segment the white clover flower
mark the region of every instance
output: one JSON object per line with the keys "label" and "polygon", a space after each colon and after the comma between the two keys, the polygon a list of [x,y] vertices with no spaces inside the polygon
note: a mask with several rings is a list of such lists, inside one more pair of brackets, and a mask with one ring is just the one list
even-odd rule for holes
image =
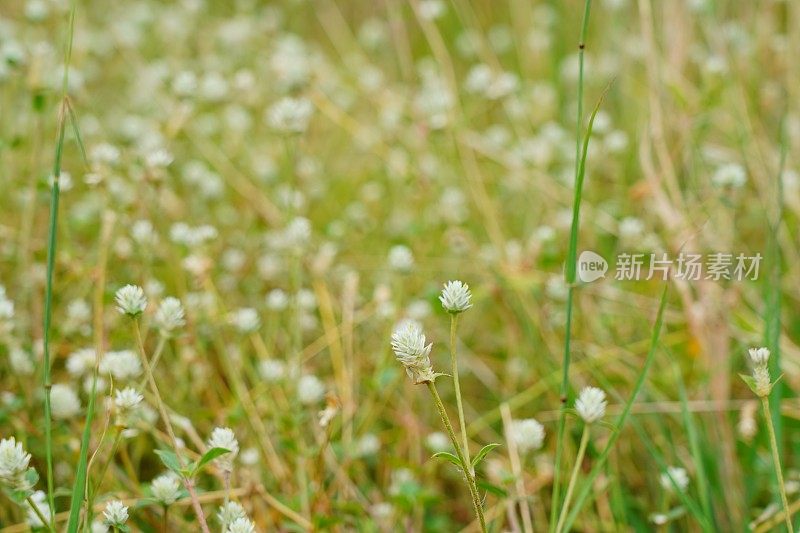
{"label": "white clover flower", "polygon": [[[47,502],[47,497],[44,491],[38,490],[31,495],[30,499],[38,510],[42,517],[49,521],[51,517],[49,506]],[[30,526],[36,528],[40,528],[45,526],[32,506],[30,502],[26,502],[25,507],[27,510],[27,521]]]}
{"label": "white clover flower", "polygon": [[224,531],[230,524],[231,524],[240,519],[248,517],[247,516],[244,509],[239,503],[231,501],[222,505],[217,513],[217,517],[221,524]]}
{"label": "white clover flower", "polygon": [[209,448],[223,448],[230,451],[214,460],[222,470],[229,472],[233,470],[233,461],[239,451],[239,445],[234,433],[230,428],[222,427],[216,427],[212,432],[207,444]]}
{"label": "white clover flower", "polygon": [[25,474],[28,469],[31,458],[30,454],[26,452],[21,443],[16,442],[14,437],[0,440],[0,483],[14,489],[29,489],[29,484],[25,478]]}
{"label": "white clover flower", "polygon": [[270,107],[267,113],[267,123],[274,129],[280,132],[287,133],[303,133],[307,128],[313,111],[313,107],[310,101],[305,98],[300,98],[284,97]]}
{"label": "white clover flower", "polygon": [[318,403],[324,397],[325,391],[325,384],[315,376],[310,374],[307,374],[300,377],[297,383],[297,397],[299,402],[304,405],[310,405]]}
{"label": "white clover flower", "polygon": [[66,363],[66,367],[71,376],[78,377],[82,376],[94,368],[96,357],[96,351],[92,348],[84,348],[76,351],[69,355]]}
{"label": "white clover flower", "polygon": [[73,388],[64,384],[56,384],[52,386],[50,393],[51,414],[54,419],[63,419],[70,418],[80,413],[81,407],[79,397]]}
{"label": "white clover flower", "polygon": [[586,424],[590,424],[600,419],[604,416],[607,404],[605,392],[600,389],[595,387],[585,387],[580,393],[575,405],[575,409]]}
{"label": "white clover flower", "polygon": [[181,495],[181,488],[179,479],[174,473],[168,472],[153,479],[150,485],[152,497],[164,505],[170,505],[176,501]]}
{"label": "white clover flower", "polygon": [[688,486],[689,482],[688,472],[683,467],[668,466],[667,472],[663,472],[660,477],[660,484],[665,490],[674,491],[675,487],[672,482],[673,480],[679,491],[684,492]]}
{"label": "white clover flower", "polygon": [[510,428],[510,436],[517,448],[522,453],[538,450],[542,447],[545,436],[545,430],[541,423],[532,418],[527,419],[513,421]]}
{"label": "white clover flower", "polygon": [[147,306],[147,299],[142,288],[138,286],[129,284],[123,287],[116,292],[115,298],[119,312],[134,317],[141,315]]}
{"label": "white clover flower", "polygon": [[432,343],[426,344],[426,338],[418,324],[412,321],[406,321],[392,334],[391,345],[396,358],[404,367],[409,377],[417,384],[433,382],[436,377],[429,357],[432,347]]}
{"label": "white clover flower", "polygon": [[99,372],[104,375],[111,374],[116,380],[125,380],[137,377],[142,374],[142,368],[141,363],[137,355],[132,350],[123,350],[119,351],[110,351],[105,353],[101,359],[99,367]]}
{"label": "white clover flower", "polygon": [[454,314],[460,313],[472,307],[471,300],[471,293],[468,285],[458,280],[446,282],[439,298],[446,312]]}
{"label": "white clover flower", "polygon": [[770,355],[770,350],[764,346],[759,348],[751,348],[748,350],[750,358],[755,366],[762,366],[767,365]]}
{"label": "white clover flower", "polygon": [[255,533],[255,526],[252,521],[245,517],[240,517],[235,520],[229,525],[225,531],[225,533]]}
{"label": "white clover flower", "polygon": [[179,299],[172,297],[166,297],[161,302],[158,307],[154,317],[157,326],[163,335],[168,336],[175,330],[185,326],[185,315],[183,307]]}
{"label": "white clover flower", "polygon": [[285,365],[280,361],[273,359],[268,359],[260,362],[258,366],[259,374],[265,381],[273,383],[279,381],[284,378],[286,371]]}
{"label": "white clover flower", "polygon": [[124,526],[126,521],[128,520],[128,507],[118,500],[112,500],[107,503],[103,513],[105,523],[110,526]]}
{"label": "white clover flower", "polygon": [[260,319],[256,310],[248,307],[249,308],[241,308],[229,314],[229,320],[231,324],[244,334],[252,333],[258,330],[260,326]]}
{"label": "white clover flower", "polygon": [[408,272],[414,267],[414,259],[412,251],[406,245],[395,245],[389,250],[388,260],[390,267],[394,270],[401,272]]}

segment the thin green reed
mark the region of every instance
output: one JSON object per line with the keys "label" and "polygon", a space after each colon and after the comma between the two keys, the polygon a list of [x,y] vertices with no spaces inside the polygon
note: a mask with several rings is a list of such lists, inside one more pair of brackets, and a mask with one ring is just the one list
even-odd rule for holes
{"label": "thin green reed", "polygon": [[[556,455],[551,502],[550,525],[550,532],[554,531],[559,510],[561,475],[561,467],[566,418],[569,372],[571,353],[570,341],[572,322],[573,293],[576,276],[577,246],[579,223],[579,215],[585,166],[585,148],[582,158],[581,154],[584,77],[584,56],[585,44],[591,5],[591,0],[585,0],[579,46],[578,110],[577,110],[575,172],[573,214],[568,253],[566,263],[566,283],[568,288],[566,308],[566,316],[564,350],[562,365],[562,378],[560,390],[561,406],[558,426]],[[588,144],[589,136],[594,115],[585,136],[584,145]]]}

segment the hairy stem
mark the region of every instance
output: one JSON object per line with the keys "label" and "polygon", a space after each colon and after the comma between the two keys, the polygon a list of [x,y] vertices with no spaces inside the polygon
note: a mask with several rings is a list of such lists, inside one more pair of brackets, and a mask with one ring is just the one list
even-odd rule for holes
{"label": "hairy stem", "polygon": [[469,448],[469,443],[466,428],[459,382],[457,357],[456,338],[456,333],[458,318],[457,314],[451,312],[450,343],[450,348],[451,370],[455,393],[459,420],[459,424],[463,442],[463,451],[466,461],[471,473],[474,475],[474,470],[471,466]]}
{"label": "hairy stem", "polygon": [[465,476],[475,512],[478,518],[481,530],[483,533],[487,532],[485,520],[482,505],[475,481],[474,477],[462,451],[440,397],[434,383],[430,380],[427,385],[434,399],[435,404],[447,432],[453,445]]}
{"label": "hairy stem", "polygon": [[786,525],[789,532],[793,533],[793,528],[786,491],[782,470],[775,431],[771,415],[768,396],[762,396],[761,401],[764,415],[770,440],[770,444],[778,485],[780,495],[784,511]]}

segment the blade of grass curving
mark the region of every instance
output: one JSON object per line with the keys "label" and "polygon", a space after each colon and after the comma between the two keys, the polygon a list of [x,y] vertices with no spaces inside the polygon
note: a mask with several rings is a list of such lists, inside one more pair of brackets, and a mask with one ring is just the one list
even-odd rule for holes
{"label": "blade of grass curving", "polygon": [[43,324],[43,370],[45,452],[46,458],[48,505],[50,510],[51,526],[54,527],[55,513],[55,494],[53,472],[52,424],[51,415],[51,365],[49,344],[52,309],[53,278],[57,240],[57,227],[60,187],[59,182],[60,178],[67,117],[67,96],[69,65],[71,55],[74,30],[75,7],[73,3],[70,15],[68,35],[62,84],[62,98],[59,108],[57,132],[57,139],[53,167],[53,180],[51,192],[47,247],[45,296]]}
{"label": "blade of grass curving", "polygon": [[633,392],[625,404],[623,410],[619,416],[615,427],[605,447],[584,482],[564,525],[564,531],[570,531],[575,520],[590,494],[595,480],[602,470],[612,450],[620,436],[631,410],[632,406],[643,386],[649,369],[654,359],[662,327],[664,310],[665,310],[669,285],[665,283],[660,300],[659,308],[653,328],[648,352],[644,364],[635,384]]}
{"label": "blade of grass curving", "polygon": [[688,400],[684,382],[678,366],[673,360],[673,367],[675,375],[675,380],[678,385],[679,397],[681,405],[681,413],[686,430],[695,467],[700,501],[707,520],[713,525],[715,521],[710,499],[709,490],[708,476],[706,471],[699,439],[699,432],[693,416],[689,411],[688,406]]}

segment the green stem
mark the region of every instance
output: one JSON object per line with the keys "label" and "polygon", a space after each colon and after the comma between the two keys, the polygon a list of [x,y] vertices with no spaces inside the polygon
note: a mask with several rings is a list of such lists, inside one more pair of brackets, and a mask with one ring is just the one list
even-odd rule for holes
{"label": "green stem", "polygon": [[450,343],[450,349],[451,369],[456,399],[460,430],[462,435],[463,445],[463,451],[466,461],[471,473],[474,475],[474,470],[471,465],[469,449],[469,443],[466,428],[459,382],[457,356],[456,337],[456,333],[458,318],[457,314],[451,312]]}
{"label": "green stem", "polygon": [[556,533],[558,533],[562,531],[577,479],[581,465],[583,461],[590,435],[590,424],[585,424],[576,458],[576,459],[565,496],[564,502],[561,509],[556,529]]}
{"label": "green stem", "polygon": [[49,531],[54,532],[55,530],[53,526],[50,521],[45,518],[41,511],[29,495],[26,499],[28,504],[31,508],[35,514],[42,523]]}
{"label": "green stem", "polygon": [[487,531],[483,510],[475,479],[467,463],[451,424],[434,382],[430,381],[426,383],[434,399],[435,404],[447,432],[453,445],[465,476],[475,512],[478,518],[482,533],[486,533]]}
{"label": "green stem", "polygon": [[561,403],[557,434],[557,444],[551,502],[550,525],[549,530],[553,533],[556,520],[556,510],[559,506],[561,482],[561,468],[564,434],[565,433],[569,370],[571,356],[570,343],[572,320],[573,294],[573,287],[576,275],[577,245],[580,203],[583,181],[583,174],[581,166],[581,141],[584,139],[581,126],[583,111],[584,69],[584,50],[590,12],[591,0],[585,0],[579,43],[579,53],[578,104],[576,124],[576,138],[575,185],[572,222],[566,268],[566,280],[568,287],[564,348],[562,366],[562,377],[560,391],[560,397]]}
{"label": "green stem", "polygon": [[793,528],[782,470],[775,432],[771,415],[768,396],[762,396],[761,400],[764,414],[770,439],[770,445],[775,469],[778,482],[778,486],[784,510],[785,520],[789,533],[793,533]]}

